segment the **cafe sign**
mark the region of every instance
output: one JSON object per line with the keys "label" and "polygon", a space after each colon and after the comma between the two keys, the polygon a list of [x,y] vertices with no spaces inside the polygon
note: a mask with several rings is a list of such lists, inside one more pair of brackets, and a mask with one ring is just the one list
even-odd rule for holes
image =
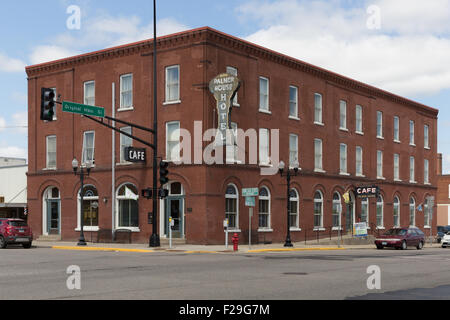
{"label": "cafe sign", "polygon": [[210,82],[209,87],[210,91],[214,96],[217,102],[218,122],[218,131],[216,139],[216,145],[226,145],[226,137],[227,131],[230,127],[230,116],[232,105],[232,101],[234,98],[241,85],[239,80],[236,76],[226,73],[219,75]]}
{"label": "cafe sign", "polygon": [[146,151],[145,149],[130,147],[126,147],[125,150],[125,161],[135,163],[145,163],[146,161]]}
{"label": "cafe sign", "polygon": [[356,190],[356,196],[359,198],[377,198],[379,194],[379,187],[375,186],[363,186],[361,187],[357,187]]}

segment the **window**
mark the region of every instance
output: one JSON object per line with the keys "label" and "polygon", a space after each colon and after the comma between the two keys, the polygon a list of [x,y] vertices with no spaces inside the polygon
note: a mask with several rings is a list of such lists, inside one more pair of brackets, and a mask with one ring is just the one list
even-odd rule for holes
{"label": "window", "polygon": [[320,139],[315,139],[314,141],[315,149],[314,147],[315,157],[315,171],[319,171],[319,172],[323,171],[323,167],[322,148],[322,140]]}
{"label": "window", "polygon": [[322,114],[323,108],[322,103],[322,95],[317,93],[315,95],[315,118],[314,122],[317,124],[323,124],[322,121]]}
{"label": "window", "polygon": [[[83,200],[83,216],[84,220],[83,221],[84,229],[88,231],[97,231],[99,224],[99,199],[97,189],[93,186],[88,185],[84,187]],[[78,229],[81,229],[81,210],[80,206],[81,198],[81,189],[78,193]]]}
{"label": "window", "polygon": [[383,151],[378,150],[377,153],[377,178],[382,179],[383,179]]}
{"label": "window", "polygon": [[431,207],[427,198],[424,203],[424,226],[426,227],[430,227],[431,223]]}
{"label": "window", "polygon": [[347,105],[346,101],[341,100],[340,103],[340,129],[346,130],[347,128]]}
{"label": "window", "polygon": [[410,226],[415,226],[415,211],[416,209],[415,200],[412,196],[410,199],[409,211],[410,213]]}
{"label": "window", "polygon": [[270,193],[268,189],[269,188],[263,187],[260,189],[259,198],[259,228],[262,229],[270,229]]}
{"label": "window", "polygon": [[376,211],[376,220],[377,226],[378,228],[382,228],[384,224],[383,212],[384,210],[384,201],[382,195],[378,196],[376,206],[377,210]]}
{"label": "window", "polygon": [[367,225],[369,225],[369,199],[367,198],[363,199],[361,199],[361,222],[366,222]]}
{"label": "window", "polygon": [[347,174],[347,145],[345,144],[340,144],[340,174]]}
{"label": "window", "polygon": [[139,228],[139,215],[138,204],[139,194],[135,186],[131,184],[126,184],[121,186],[118,190],[117,198],[118,206],[118,218],[116,223],[118,224],[118,228]]}
{"label": "window", "polygon": [[82,164],[86,165],[87,164],[93,165],[95,162],[95,133],[94,131],[90,131],[88,132],[84,132],[83,146],[82,155]]}
{"label": "window", "polygon": [[180,69],[178,65],[174,66],[171,66],[166,68],[166,95],[165,99],[166,103],[175,102],[179,102],[180,100]]}
{"label": "window", "polygon": [[340,195],[337,191],[333,196],[333,206],[332,210],[333,220],[333,228],[339,228],[342,226],[341,225],[342,204]]}
{"label": "window", "polygon": [[396,142],[400,142],[399,131],[399,117],[395,116],[394,117],[393,123],[394,127],[394,141]]}
{"label": "window", "polygon": [[[133,141],[132,138],[122,134],[120,134],[120,162],[122,163],[126,163],[125,156],[125,148],[130,147],[133,145]],[[121,131],[131,135],[132,133],[132,128],[130,127],[125,127],[120,129]]]}
{"label": "window", "polygon": [[290,86],[289,89],[289,116],[292,118],[298,118],[298,88],[294,86]]}
{"label": "window", "polygon": [[394,198],[393,207],[393,213],[394,227],[400,227],[400,202],[398,197],[396,197]]}
{"label": "window", "polygon": [[411,183],[415,183],[415,159],[414,157],[410,157],[410,181]]}
{"label": "window", "polygon": [[260,84],[260,99],[259,106],[260,104],[259,110],[265,112],[269,112],[269,81],[267,78],[261,77],[259,82]]}
{"label": "window", "polygon": [[415,125],[414,121],[410,121],[410,144],[411,146],[415,146],[414,139],[414,135]]}
{"label": "window", "polygon": [[424,127],[424,148],[426,149],[430,149],[429,136],[429,127],[430,126],[426,125]]}
{"label": "window", "polygon": [[363,118],[362,120],[363,113],[362,106],[358,105],[356,107],[356,133],[362,134],[363,132]]}
{"label": "window", "polygon": [[239,199],[237,188],[233,185],[228,185],[226,192],[225,201],[226,199],[225,210],[225,218],[228,219],[229,227],[229,229],[237,229],[238,227],[238,197]]}
{"label": "window", "polygon": [[291,189],[290,194],[290,203],[289,201],[290,209],[290,228],[298,229],[299,227],[299,195],[296,189]]}
{"label": "window", "polygon": [[356,148],[356,175],[359,176],[363,176],[363,151],[362,147],[358,146]]}
{"label": "window", "polygon": [[232,136],[229,137],[231,145],[227,142],[226,153],[227,164],[233,164],[237,162],[238,162],[238,154],[237,137],[237,133],[238,127],[237,129],[237,124],[233,122],[231,122],[231,130],[228,131]]}
{"label": "window", "polygon": [[133,107],[133,75],[131,74],[127,74],[129,75],[124,75],[120,77],[120,109],[132,109]]}
{"label": "window", "polygon": [[[229,66],[227,66],[226,71],[227,73],[236,77],[238,76],[238,70],[236,68]],[[238,94],[237,92],[233,100],[233,105],[239,107],[238,98]]]}
{"label": "window", "polygon": [[377,138],[383,138],[383,113],[379,111],[377,111]]}
{"label": "window", "polygon": [[57,165],[57,161],[56,136],[49,136],[47,137],[46,138],[46,154],[47,152],[46,159],[46,168],[49,169],[56,169]]}
{"label": "window", "polygon": [[260,165],[269,165],[269,130],[267,129],[262,128],[260,129],[259,130],[259,153]]}
{"label": "window", "polygon": [[84,83],[84,104],[86,105],[95,106],[95,81],[89,81]]}
{"label": "window", "polygon": [[290,155],[289,159],[290,167],[293,168],[297,165],[298,167],[298,136],[294,134],[290,134]]}
{"label": "window", "polygon": [[426,158],[424,161],[424,182],[425,184],[429,184],[429,162]]}
{"label": "window", "polygon": [[394,180],[396,181],[400,181],[399,166],[400,157],[399,154],[394,154]]}
{"label": "window", "polygon": [[176,121],[174,122],[170,122],[166,124],[166,160],[169,161],[179,161],[180,159],[180,122]]}
{"label": "window", "polygon": [[322,192],[318,191],[315,193],[314,200],[314,228],[322,228],[323,226],[323,197]]}

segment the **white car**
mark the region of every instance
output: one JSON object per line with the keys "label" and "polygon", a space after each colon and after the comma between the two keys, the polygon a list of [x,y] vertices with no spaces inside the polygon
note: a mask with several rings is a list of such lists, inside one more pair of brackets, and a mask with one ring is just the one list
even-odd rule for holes
{"label": "white car", "polygon": [[445,247],[450,246],[450,232],[446,233],[448,234],[445,234],[441,241],[442,247],[443,248],[447,248]]}

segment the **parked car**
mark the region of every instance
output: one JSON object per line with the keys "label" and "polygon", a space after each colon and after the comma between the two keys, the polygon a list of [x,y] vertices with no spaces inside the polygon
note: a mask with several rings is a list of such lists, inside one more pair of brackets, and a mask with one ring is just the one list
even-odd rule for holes
{"label": "parked car", "polygon": [[27,249],[31,248],[32,244],[33,236],[31,228],[27,224],[24,220],[18,219],[0,219],[0,248],[4,249],[11,244],[20,244]]}
{"label": "parked car", "polygon": [[450,226],[437,226],[437,232],[436,239],[437,243],[441,243],[442,238],[449,232],[450,232]]}
{"label": "parked car", "polygon": [[446,233],[442,238],[442,245],[441,243],[442,248],[446,248],[446,247],[450,246],[450,231]]}
{"label": "parked car", "polygon": [[405,250],[409,247],[415,247],[419,250],[423,249],[425,242],[425,235],[420,229],[411,227],[409,228],[396,228],[388,230],[384,235],[378,237],[375,241],[376,248],[380,250],[386,247],[393,247],[397,249]]}

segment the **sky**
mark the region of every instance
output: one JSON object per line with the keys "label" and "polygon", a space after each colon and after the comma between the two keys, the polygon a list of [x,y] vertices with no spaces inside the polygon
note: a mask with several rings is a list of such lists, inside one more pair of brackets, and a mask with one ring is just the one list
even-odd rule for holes
{"label": "sky", "polygon": [[[450,174],[450,0],[318,0],[314,1],[298,0],[157,0],[157,14],[158,36],[205,26],[210,27],[304,61],[424,104],[439,109],[438,140],[438,152],[443,153],[444,161],[444,173]],[[0,37],[2,41],[0,47],[0,157],[16,157],[27,158],[27,82],[25,71],[26,66],[153,37],[153,1],[145,0],[113,1],[99,0],[15,0],[0,3]],[[72,8],[78,8],[80,14],[78,19]]]}

